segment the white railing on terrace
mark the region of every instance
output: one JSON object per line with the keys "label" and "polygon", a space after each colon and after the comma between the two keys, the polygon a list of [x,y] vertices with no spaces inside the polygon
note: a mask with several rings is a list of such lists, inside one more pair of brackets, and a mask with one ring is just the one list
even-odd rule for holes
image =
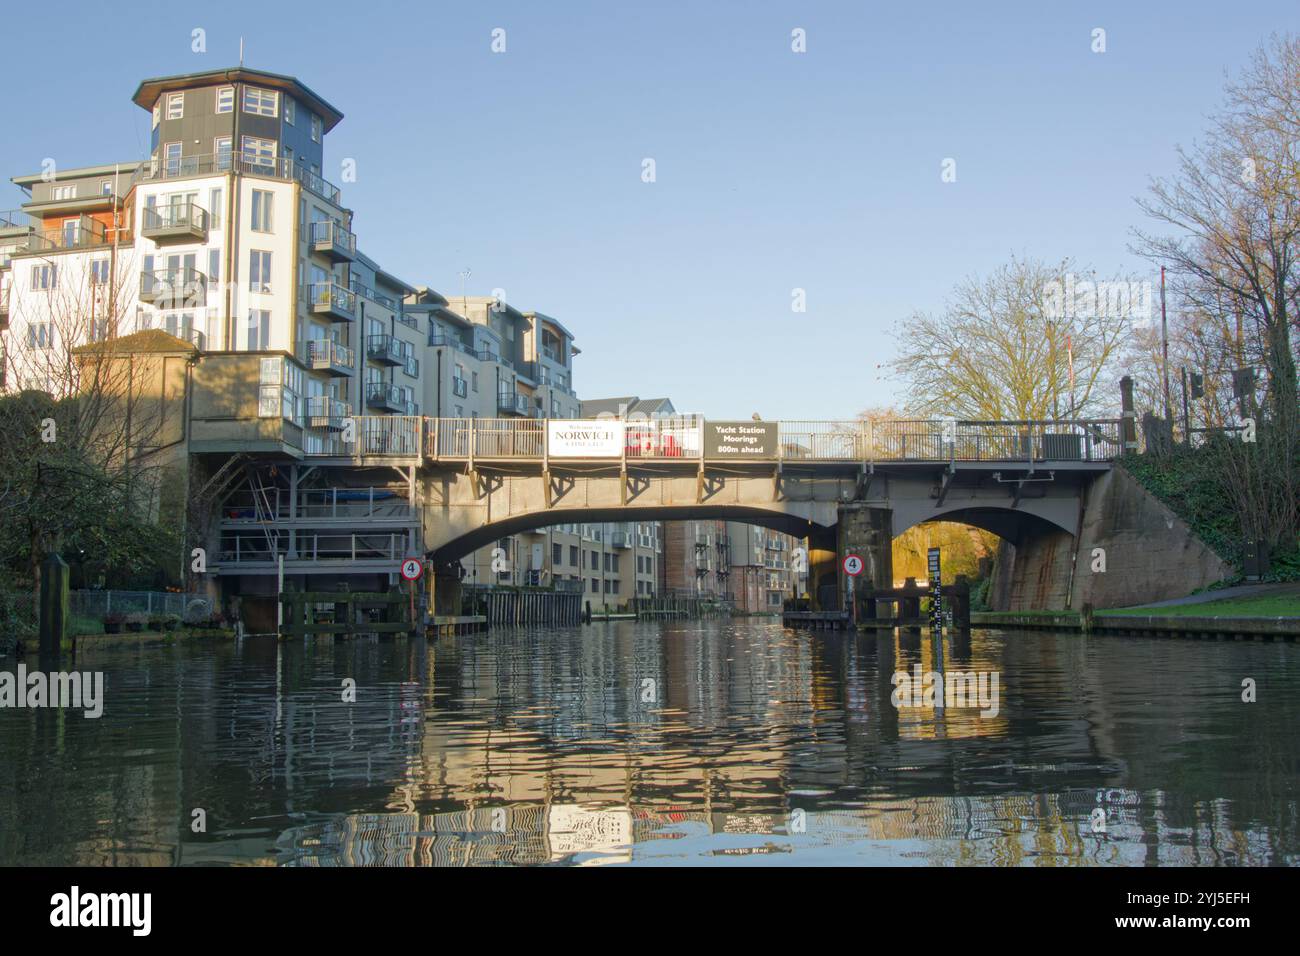
{"label": "white railing on terrace", "polygon": [[220,564],[273,564],[281,554],[288,560],[319,561],[398,561],[409,553],[409,535],[405,532],[383,533],[347,533],[300,531],[295,536],[295,550],[293,554],[288,553],[288,534],[269,539],[265,535],[231,532],[223,533],[217,559]]}
{"label": "white railing on terrace", "polygon": [[[1036,421],[878,421],[874,422],[776,421],[775,449],[768,455],[705,457],[704,452],[705,419],[692,415],[658,420],[624,422],[624,441],[619,453],[601,459],[812,461],[948,461],[953,462],[1108,461],[1123,454],[1120,419],[1103,419],[1052,422]],[[430,418],[413,415],[359,416],[354,419],[359,445],[348,445],[344,455],[413,456],[436,459],[546,459],[547,419],[483,418]],[[320,454],[339,454],[336,447]]]}

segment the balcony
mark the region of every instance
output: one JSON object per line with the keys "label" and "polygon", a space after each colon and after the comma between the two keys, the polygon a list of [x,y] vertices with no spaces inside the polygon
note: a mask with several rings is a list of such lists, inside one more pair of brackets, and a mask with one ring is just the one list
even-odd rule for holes
{"label": "balcony", "polygon": [[306,401],[306,413],[309,427],[334,431],[343,431],[350,416],[350,409],[347,403],[328,396],[309,396]]}
{"label": "balcony", "polygon": [[238,172],[248,175],[298,182],[305,188],[337,206],[342,206],[340,189],[298,162],[284,158],[276,158],[248,153],[218,152],[219,153],[169,158],[155,157],[143,162],[137,169],[133,182],[160,181]]}
{"label": "balcony", "polygon": [[309,299],[313,313],[333,320],[351,322],[356,320],[356,297],[353,292],[334,283],[313,283],[309,287]]}
{"label": "balcony", "polygon": [[313,339],[306,343],[304,363],[310,371],[320,371],[332,376],[348,376],[355,366],[353,350],[329,339]]}
{"label": "balcony", "polygon": [[208,212],[193,203],[179,203],[153,207],[146,207],[143,211],[142,236],[162,245],[180,243],[206,243],[208,239]]}
{"label": "balcony", "polygon": [[503,389],[498,392],[498,412],[512,414],[526,417],[530,416],[531,407],[528,396],[507,389]]}
{"label": "balcony", "polygon": [[396,386],[379,382],[369,382],[366,387],[366,404],[369,408],[396,413],[404,413],[408,407],[402,397],[401,390]]}
{"label": "balcony", "polygon": [[139,301],[152,304],[161,309],[196,308],[204,306],[206,302],[206,276],[191,267],[160,270],[141,273]]}
{"label": "balcony", "polygon": [[323,255],[335,263],[353,261],[356,257],[356,242],[354,234],[332,220],[311,223],[311,247],[313,252]]}
{"label": "balcony", "polygon": [[28,254],[48,254],[107,246],[109,242],[105,232],[78,227],[69,226],[62,228],[30,233],[20,239],[19,245],[11,251],[11,255],[16,256]]}
{"label": "balcony", "polygon": [[384,334],[368,336],[366,340],[366,353],[368,358],[378,364],[390,366],[405,365],[405,357],[402,352],[400,342],[393,336]]}
{"label": "balcony", "polygon": [[627,532],[621,531],[612,531],[610,541],[611,547],[621,549],[628,549],[632,547],[631,535]]}
{"label": "balcony", "polygon": [[447,347],[456,349],[470,355],[477,357],[477,352],[467,343],[457,336],[447,334],[440,330],[436,330],[430,335],[428,343],[431,348]]}

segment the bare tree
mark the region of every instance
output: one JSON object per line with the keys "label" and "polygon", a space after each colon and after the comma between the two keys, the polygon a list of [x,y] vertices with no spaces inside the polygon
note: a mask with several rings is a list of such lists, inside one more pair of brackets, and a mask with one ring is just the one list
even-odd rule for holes
{"label": "bare tree", "polygon": [[1125,277],[1099,280],[1093,272],[1078,270],[1069,258],[1054,265],[1031,259],[1014,259],[984,278],[968,278],[957,285],[942,315],[915,314],[899,328],[900,357],[891,364],[904,380],[908,412],[918,415],[976,420],[1040,420],[1080,417],[1101,409],[1110,363],[1124,345],[1133,319],[1149,308],[1149,289]]}
{"label": "bare tree", "polygon": [[1246,535],[1276,545],[1294,545],[1298,519],[1300,414],[1297,404],[1296,354],[1293,342],[1300,278],[1296,260],[1300,247],[1300,39],[1275,37],[1257,52],[1239,79],[1228,86],[1226,101],[1202,143],[1179,151],[1178,170],[1172,177],[1154,180],[1139,206],[1163,231],[1136,233],[1137,252],[1164,265],[1179,281],[1181,296],[1203,332],[1200,355],[1189,350],[1188,359],[1206,362],[1198,371],[1213,380],[1219,411],[1232,411],[1222,396],[1225,370],[1254,365],[1265,370],[1256,395],[1247,397],[1238,414],[1253,426],[1255,441],[1219,440],[1211,444]]}
{"label": "bare tree", "polygon": [[15,393],[0,401],[0,521],[4,527],[0,560],[12,569],[24,565],[27,579],[38,582],[40,565],[47,553],[63,548],[72,537],[118,568],[129,567],[154,557],[137,551],[151,546],[150,534],[143,532],[157,500],[160,472],[149,459],[163,416],[157,355],[138,352],[118,338],[126,326],[133,298],[126,279],[134,274],[126,258],[114,258],[108,268],[89,267],[90,257],[82,253],[51,254],[37,262],[47,269],[48,289],[14,297],[13,338],[6,354],[6,381]]}

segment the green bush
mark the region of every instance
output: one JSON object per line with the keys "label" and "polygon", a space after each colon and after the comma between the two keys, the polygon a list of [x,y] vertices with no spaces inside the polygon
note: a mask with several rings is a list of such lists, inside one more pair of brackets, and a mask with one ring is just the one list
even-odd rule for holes
{"label": "green bush", "polygon": [[1243,557],[1244,535],[1228,495],[1222,487],[1223,473],[1217,469],[1211,456],[1179,446],[1170,455],[1163,457],[1147,454],[1130,454],[1121,459],[1121,464],[1145,488],[1163,502],[1189,526],[1193,532],[1221,557],[1239,567]]}

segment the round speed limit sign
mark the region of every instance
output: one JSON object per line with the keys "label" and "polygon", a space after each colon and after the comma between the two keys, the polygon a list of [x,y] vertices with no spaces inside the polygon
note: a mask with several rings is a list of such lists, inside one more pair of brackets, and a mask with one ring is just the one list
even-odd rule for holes
{"label": "round speed limit sign", "polygon": [[856,578],[863,571],[864,565],[862,558],[857,555],[849,554],[843,560],[843,569],[845,573]]}
{"label": "round speed limit sign", "polygon": [[404,580],[411,581],[416,581],[423,575],[423,562],[416,558],[408,558],[402,562],[400,573]]}

